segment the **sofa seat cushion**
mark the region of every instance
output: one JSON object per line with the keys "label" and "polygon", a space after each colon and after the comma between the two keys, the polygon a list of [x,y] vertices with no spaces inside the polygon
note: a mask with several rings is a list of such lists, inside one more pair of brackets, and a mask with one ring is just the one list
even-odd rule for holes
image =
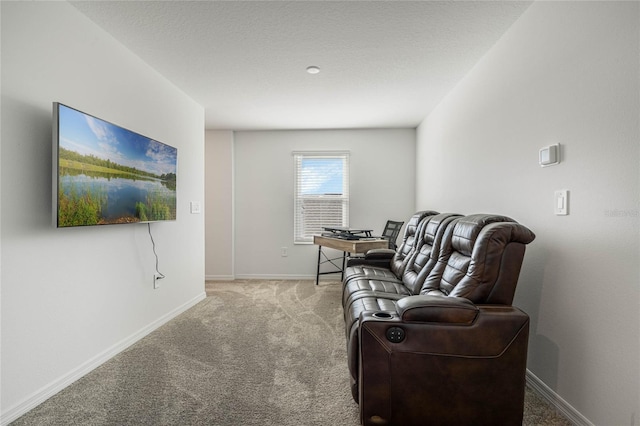
{"label": "sofa seat cushion", "polygon": [[399,281],[399,278],[388,268],[371,266],[369,265],[356,265],[352,266],[348,266],[345,271],[344,276],[343,283],[348,283],[355,279],[378,279],[395,281]]}
{"label": "sofa seat cushion", "polygon": [[349,303],[354,300],[355,295],[362,293],[364,297],[368,296],[372,292],[397,295],[411,295],[410,290],[399,280],[384,280],[362,279],[357,279],[346,283],[343,289],[343,297],[342,299],[343,307],[347,308]]}

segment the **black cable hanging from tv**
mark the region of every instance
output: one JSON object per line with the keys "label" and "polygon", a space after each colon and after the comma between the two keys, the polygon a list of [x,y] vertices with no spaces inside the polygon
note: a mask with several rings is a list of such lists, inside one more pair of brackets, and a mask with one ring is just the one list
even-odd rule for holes
{"label": "black cable hanging from tv", "polygon": [[152,244],[152,248],[155,258],[155,270],[158,275],[159,276],[155,279],[161,279],[165,278],[165,275],[161,273],[158,269],[159,260],[155,248],[155,243],[152,235],[150,226],[150,222],[147,222],[148,228],[148,230]]}

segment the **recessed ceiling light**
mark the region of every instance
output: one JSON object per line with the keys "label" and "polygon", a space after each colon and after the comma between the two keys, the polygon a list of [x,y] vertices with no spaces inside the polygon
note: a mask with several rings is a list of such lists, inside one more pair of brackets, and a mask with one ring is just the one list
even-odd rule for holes
{"label": "recessed ceiling light", "polygon": [[317,66],[310,66],[306,68],[306,71],[310,74],[317,74],[320,72],[320,68]]}

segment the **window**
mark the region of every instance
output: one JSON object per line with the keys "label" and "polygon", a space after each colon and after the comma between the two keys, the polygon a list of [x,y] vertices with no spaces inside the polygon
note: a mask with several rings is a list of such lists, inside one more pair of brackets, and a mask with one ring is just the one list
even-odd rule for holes
{"label": "window", "polygon": [[294,243],[313,243],[313,235],[321,234],[323,227],[348,227],[349,221],[349,152],[308,153],[296,152],[294,156],[295,171],[294,208]]}

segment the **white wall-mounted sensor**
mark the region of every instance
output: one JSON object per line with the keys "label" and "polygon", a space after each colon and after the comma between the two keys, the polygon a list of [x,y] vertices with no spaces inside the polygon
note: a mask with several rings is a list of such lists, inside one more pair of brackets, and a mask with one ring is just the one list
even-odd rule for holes
{"label": "white wall-mounted sensor", "polygon": [[559,143],[554,145],[550,145],[539,150],[539,163],[541,167],[545,167],[557,164],[560,162],[560,147]]}

